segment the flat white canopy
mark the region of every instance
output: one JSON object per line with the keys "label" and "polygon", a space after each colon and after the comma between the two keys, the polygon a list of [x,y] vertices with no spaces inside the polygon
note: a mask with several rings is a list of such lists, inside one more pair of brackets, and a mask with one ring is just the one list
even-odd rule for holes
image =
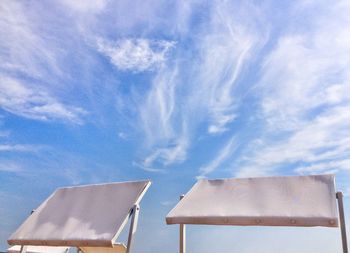
{"label": "flat white canopy", "polygon": [[125,182],[62,188],[58,189],[46,200],[42,203],[34,213],[27,218],[24,222],[11,236],[7,242],[11,245],[33,245],[56,246],[97,247],[113,247],[113,242],[119,234],[127,220],[133,206],[139,202],[150,184],[150,181],[139,181],[137,182]]}
{"label": "flat white canopy", "polygon": [[80,247],[81,251],[84,253],[126,253],[127,249],[125,245],[123,244],[117,243],[119,244],[114,244],[112,248],[106,247]]}
{"label": "flat white canopy", "polygon": [[313,226],[338,227],[338,217],[336,203],[336,197],[334,181],[334,175],[313,175],[308,176],[269,177],[213,180],[199,180],[185,196],[170,212],[166,218],[167,224],[197,224],[220,225],[241,225],[245,226],[249,225],[270,226]]}
{"label": "flat white canopy", "polygon": [[[27,251],[25,252],[30,253],[65,253],[68,251],[69,247],[57,247],[39,246],[28,246]],[[15,245],[9,248],[8,247],[7,253],[20,253],[21,246],[19,245]]]}

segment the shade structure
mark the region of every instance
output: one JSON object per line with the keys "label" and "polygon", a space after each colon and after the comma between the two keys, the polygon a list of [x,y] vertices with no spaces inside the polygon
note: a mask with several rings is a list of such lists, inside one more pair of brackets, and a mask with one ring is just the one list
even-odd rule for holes
{"label": "shade structure", "polygon": [[[27,249],[27,253],[66,253],[69,249],[69,247],[57,247],[39,246],[29,246]],[[8,247],[7,253],[20,253],[21,246],[19,245],[15,245],[9,248]]]}
{"label": "shade structure", "polygon": [[134,205],[138,204],[150,184],[150,181],[139,181],[135,182],[110,183],[106,184],[71,187],[57,189],[51,196],[40,205],[34,213],[27,218],[24,222],[11,236],[7,242],[11,245],[33,245],[56,246],[97,247],[113,247],[113,242],[121,231],[127,220]]}
{"label": "shade structure", "polygon": [[166,218],[167,224],[206,224],[210,225],[273,226],[313,226],[338,227],[338,215],[336,203],[335,184],[334,175],[313,175],[309,176],[268,177],[254,178],[244,178],[213,180],[201,179],[193,187],[175,207],[170,212]]}
{"label": "shade structure", "polygon": [[80,247],[81,251],[84,253],[126,253],[127,248],[126,247],[124,244],[114,244],[112,248],[106,247]]}

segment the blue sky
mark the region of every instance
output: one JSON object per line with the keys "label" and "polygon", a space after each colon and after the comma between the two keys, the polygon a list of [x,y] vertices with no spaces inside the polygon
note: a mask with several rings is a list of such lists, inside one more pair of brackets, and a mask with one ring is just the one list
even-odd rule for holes
{"label": "blue sky", "polygon": [[[71,185],[142,179],[150,179],[154,182],[142,204],[140,227],[136,241],[136,252],[177,252],[177,226],[165,226],[164,217],[177,201],[179,194],[186,192],[199,177],[213,178],[324,173],[337,173],[337,188],[346,193],[345,206],[349,211],[350,177],[350,6],[349,1],[195,1],[159,1],[63,0],[59,1],[0,1],[0,8],[0,243],[2,251],[7,248],[6,239],[28,214],[57,187]],[[189,227],[190,252],[234,251],[247,252],[340,252],[339,231],[334,229],[248,228],[203,227]]]}

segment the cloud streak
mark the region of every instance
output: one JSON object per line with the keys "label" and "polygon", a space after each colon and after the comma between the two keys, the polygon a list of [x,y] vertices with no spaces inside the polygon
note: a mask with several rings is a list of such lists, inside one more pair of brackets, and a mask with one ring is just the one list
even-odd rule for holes
{"label": "cloud streak", "polygon": [[35,86],[31,88],[16,79],[0,76],[0,107],[9,112],[27,118],[46,121],[51,120],[59,120],[81,124],[82,122],[81,118],[87,112],[79,107],[68,106],[59,102],[47,93],[35,87]]}
{"label": "cloud streak", "polygon": [[[187,157],[187,153],[193,140],[197,138],[196,131],[200,125],[205,124],[209,135],[218,135],[222,134],[230,129],[229,125],[238,117],[238,111],[242,96],[242,83],[246,69],[254,58],[252,54],[264,45],[268,36],[267,29],[258,29],[258,25],[262,18],[261,12],[246,3],[241,6],[242,15],[235,17],[231,15],[235,7],[232,3],[218,1],[210,6],[210,18],[198,26],[193,39],[194,50],[177,54],[177,61],[169,62],[167,67],[160,68],[153,80],[151,88],[147,95],[146,101],[140,108],[140,116],[143,128],[146,134],[148,146],[156,148],[145,161],[153,161],[165,159],[164,164],[170,164],[184,161]],[[251,13],[258,14],[249,18],[242,13]]]}
{"label": "cloud streak", "polygon": [[234,153],[237,149],[238,148],[236,135],[227,142],[217,155],[210,163],[206,165],[201,167],[199,170],[200,174],[197,178],[203,178],[207,176],[209,174],[222,167],[223,163],[233,156]]}
{"label": "cloud streak", "polygon": [[[350,9],[350,5],[344,2],[339,2],[327,11],[328,15],[322,18],[312,19],[306,24],[309,28],[307,32],[294,29],[280,38],[275,48],[266,56],[262,70],[263,74],[257,89],[261,96],[261,123],[264,127],[260,137],[247,146],[245,155],[237,163],[242,168],[234,175],[242,176],[274,174],[289,166],[294,167],[294,172],[301,173],[346,172],[347,158],[350,153],[348,133],[350,127],[349,123],[350,97],[346,91],[350,89],[350,77],[347,70],[350,66],[350,47],[348,42],[350,34],[346,28],[350,21],[346,13]],[[307,13],[312,6],[303,7],[303,11]],[[330,7],[326,4],[320,9]]]}
{"label": "cloud streak", "polygon": [[156,68],[162,65],[166,60],[167,55],[170,49],[172,49],[175,45],[174,41],[158,40],[152,40],[140,38],[138,39],[120,39],[113,42],[99,39],[97,43],[99,52],[108,57],[113,65],[114,65],[119,69],[123,71],[129,71],[138,72],[154,70]]}
{"label": "cloud streak", "polygon": [[24,6],[15,2],[9,3],[2,3],[0,9],[1,14],[0,21],[0,29],[3,34],[0,39],[0,107],[5,110],[14,114],[27,118],[38,120],[58,120],[80,124],[83,122],[82,117],[87,111],[77,106],[65,105],[55,94],[58,86],[57,79],[63,78],[62,51],[57,46],[57,41],[53,39],[44,31],[39,32],[41,27],[31,15],[31,11],[26,11]]}

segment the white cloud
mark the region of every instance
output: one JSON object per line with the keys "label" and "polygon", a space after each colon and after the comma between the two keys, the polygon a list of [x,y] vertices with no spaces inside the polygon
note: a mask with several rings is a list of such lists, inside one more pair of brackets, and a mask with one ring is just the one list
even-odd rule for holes
{"label": "white cloud", "polygon": [[[306,124],[291,132],[287,137],[276,140],[265,140],[258,142],[252,143],[244,157],[240,159],[240,169],[235,175],[242,177],[272,174],[277,173],[279,168],[283,168],[287,165],[291,165],[296,168],[294,172],[303,173],[307,171],[310,173],[315,172],[326,172],[332,170],[344,170],[347,158],[350,154],[350,139],[347,133],[350,128],[350,113],[349,115],[350,106],[330,110],[327,114],[319,116],[314,121],[304,122]],[[301,163],[306,164],[301,166],[296,165]],[[325,165],[329,165],[328,169]]]}
{"label": "white cloud", "polygon": [[262,70],[262,78],[259,82],[256,91],[261,97],[261,110],[257,124],[263,124],[263,131],[257,140],[246,147],[244,154],[233,166],[241,168],[233,173],[238,176],[264,175],[277,173],[283,168],[293,167],[297,173],[346,172],[349,163],[347,158],[350,154],[350,140],[348,134],[350,130],[350,92],[350,76],[348,72],[350,65],[350,34],[347,28],[350,24],[350,19],[347,13],[350,11],[350,5],[343,2],[339,2],[330,8],[327,4],[318,7],[327,9],[327,15],[309,20],[307,31],[297,29],[293,27],[280,38],[276,46],[266,58]]}
{"label": "white cloud", "polygon": [[160,40],[138,39],[128,39],[121,39],[114,42],[103,40],[98,40],[98,50],[110,59],[111,63],[115,65],[119,69],[125,71],[131,70],[129,71],[139,72],[153,70],[158,67],[162,65],[166,60],[166,56],[170,49],[174,47],[175,42],[171,41]]}
{"label": "white cloud", "polygon": [[17,173],[21,173],[22,171],[22,167],[19,165],[13,162],[6,162],[0,161],[0,172],[4,172]]}
{"label": "white cloud", "polygon": [[9,2],[0,2],[0,29],[1,33],[0,40],[0,57],[1,61],[0,70],[9,75],[19,73],[23,76],[27,76],[33,78],[37,78],[50,79],[51,76],[62,74],[59,63],[60,54],[57,53],[55,41],[48,41],[40,32],[40,24],[36,23],[28,10],[19,2],[11,1]]}
{"label": "white cloud", "polygon": [[[141,125],[146,137],[146,149],[151,150],[150,155],[146,156],[145,163],[150,164],[160,162],[164,165],[185,161],[188,150],[199,126],[204,123],[207,125],[207,132],[212,135],[217,135],[229,130],[229,124],[235,120],[242,95],[239,91],[240,80],[253,57],[253,53],[265,44],[267,36],[267,31],[260,28],[261,14],[255,7],[243,3],[239,16],[231,15],[236,6],[228,2],[218,2],[210,6],[210,18],[203,23],[193,36],[193,49],[178,56],[177,60],[167,64],[158,69],[144,103],[139,107]],[[247,17],[246,13],[255,13]]]}
{"label": "white cloud", "polygon": [[0,130],[0,138],[2,138],[9,137],[11,132],[8,130]]}
{"label": "white cloud", "polygon": [[146,157],[141,163],[137,164],[139,167],[146,171],[155,172],[161,172],[164,170],[153,167],[160,166],[162,167],[174,164],[183,162],[187,158],[188,142],[188,137],[182,136],[175,140],[177,142],[172,145],[164,145],[164,147],[153,148],[151,154]]}
{"label": "white cloud", "polygon": [[187,153],[190,143],[189,127],[185,118],[181,113],[183,108],[175,103],[181,98],[177,97],[176,88],[178,84],[178,67],[177,65],[169,67],[163,66],[156,74],[152,82],[152,86],[144,100],[139,106],[140,126],[142,126],[141,130],[145,136],[146,156],[143,160],[142,164],[144,168],[152,168],[156,164],[161,165],[162,167],[177,163],[183,162],[187,157]]}
{"label": "white cloud", "polygon": [[82,109],[77,107],[67,106],[59,102],[53,97],[46,92],[34,86],[25,85],[18,80],[11,78],[0,76],[0,106],[5,110],[23,117],[40,120],[61,120],[80,124],[82,123],[81,116],[87,113]]}
{"label": "white cloud", "polygon": [[232,137],[231,138],[219,152],[215,158],[208,164],[204,166],[199,169],[200,175],[196,178],[202,178],[218,169],[225,161],[231,157],[236,150],[237,148],[237,140],[236,136]]}
{"label": "white cloud", "polygon": [[245,71],[254,59],[254,53],[258,51],[266,42],[268,35],[268,30],[259,24],[263,21],[263,17],[259,10],[248,4],[242,4],[236,14],[232,16],[232,12],[238,7],[229,2],[218,2],[213,5],[211,12],[211,18],[208,23],[203,28],[197,47],[200,53],[199,57],[199,61],[193,64],[193,70],[194,76],[189,78],[193,84],[191,107],[201,107],[209,122],[208,131],[211,134],[219,134],[228,130],[228,125],[235,120],[238,115],[238,109],[243,95],[239,90],[240,85],[242,85],[241,79],[244,77]]}
{"label": "white cloud", "polygon": [[16,144],[0,144],[0,152],[35,152],[42,148],[36,145],[32,145]]}
{"label": "white cloud", "polygon": [[119,138],[125,140],[127,139],[128,135],[124,132],[119,132],[118,135]]}
{"label": "white cloud", "polygon": [[73,10],[75,11],[82,12],[99,12],[103,10],[106,6],[108,2],[107,0],[76,0],[72,1],[68,0],[62,0],[61,3]]}
{"label": "white cloud", "polygon": [[84,109],[74,106],[70,106],[61,101],[57,97],[58,89],[62,95],[63,83],[68,74],[64,72],[63,57],[65,52],[59,42],[61,42],[59,38],[52,36],[49,31],[42,29],[41,25],[33,15],[30,8],[26,9],[25,5],[12,1],[7,3],[1,1],[0,14],[0,60],[2,63],[0,66],[0,107],[5,110],[14,114],[31,119],[44,120],[59,120],[67,122],[71,122],[79,124],[83,122],[82,117],[85,113]]}
{"label": "white cloud", "polygon": [[145,101],[140,103],[139,111],[140,115],[140,119],[146,135],[146,140],[149,145],[160,143],[163,140],[168,140],[174,137],[175,133],[175,119],[177,111],[175,111],[176,95],[175,90],[177,83],[176,79],[178,72],[177,65],[172,68],[173,69],[164,67],[159,71],[152,82],[152,86],[147,95]]}

